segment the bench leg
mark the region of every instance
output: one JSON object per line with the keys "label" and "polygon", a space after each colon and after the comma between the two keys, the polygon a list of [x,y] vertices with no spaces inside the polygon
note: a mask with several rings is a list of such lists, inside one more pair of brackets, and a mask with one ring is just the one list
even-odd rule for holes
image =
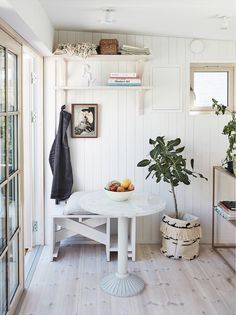
{"label": "bench leg", "polygon": [[52,229],[51,233],[51,237],[50,252],[50,261],[54,261],[58,256],[60,245],[60,241],[58,242],[56,242],[56,234],[57,224],[55,223],[55,219],[56,218],[52,217],[51,224],[51,229]]}
{"label": "bench leg", "polygon": [[106,258],[109,263],[110,259],[110,218],[107,218],[106,225],[106,235],[107,239],[106,248]]}
{"label": "bench leg", "polygon": [[51,235],[50,250],[50,261],[53,261],[53,256],[55,245],[55,227],[56,229],[55,224],[54,217],[52,217],[51,220]]}

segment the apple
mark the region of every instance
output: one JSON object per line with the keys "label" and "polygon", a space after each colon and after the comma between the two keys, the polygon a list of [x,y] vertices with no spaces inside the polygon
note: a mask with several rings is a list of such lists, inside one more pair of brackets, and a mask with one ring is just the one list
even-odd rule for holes
{"label": "apple", "polygon": [[116,187],[120,186],[120,182],[119,182],[115,180],[113,181],[108,182],[106,186],[105,185],[105,189],[110,190],[111,190],[110,187],[116,185],[118,186]]}
{"label": "apple", "polygon": [[117,189],[117,192],[125,192],[125,188],[121,186],[120,185]]}
{"label": "apple", "polygon": [[117,184],[112,184],[110,187],[110,191],[117,191],[117,188],[120,186]]}
{"label": "apple", "polygon": [[130,191],[134,190],[134,186],[131,182],[128,187],[128,191]]}

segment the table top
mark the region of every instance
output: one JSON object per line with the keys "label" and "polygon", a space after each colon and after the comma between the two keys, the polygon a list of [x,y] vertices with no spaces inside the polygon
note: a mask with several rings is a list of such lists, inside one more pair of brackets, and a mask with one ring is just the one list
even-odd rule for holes
{"label": "table top", "polygon": [[80,203],[81,207],[91,212],[109,217],[129,217],[144,216],[153,214],[164,210],[166,203],[160,199],[157,195],[153,195],[146,193],[133,193],[129,200],[120,202],[111,200],[105,193],[103,190],[98,192],[88,193],[80,199]]}

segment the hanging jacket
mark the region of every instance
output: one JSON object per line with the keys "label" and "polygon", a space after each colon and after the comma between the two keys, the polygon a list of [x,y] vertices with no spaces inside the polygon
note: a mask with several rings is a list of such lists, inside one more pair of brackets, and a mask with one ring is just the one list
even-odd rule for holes
{"label": "hanging jacket", "polygon": [[50,152],[49,159],[50,166],[53,174],[53,178],[51,192],[51,199],[56,199],[57,205],[61,201],[68,199],[70,197],[73,183],[73,178],[69,147],[68,142],[67,134],[66,132],[70,122],[71,118],[71,114],[65,111],[65,105],[61,107],[61,109],[58,130]]}

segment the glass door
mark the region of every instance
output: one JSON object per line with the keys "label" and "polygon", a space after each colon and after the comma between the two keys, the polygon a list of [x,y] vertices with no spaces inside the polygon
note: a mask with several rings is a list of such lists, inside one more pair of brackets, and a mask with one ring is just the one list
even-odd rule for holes
{"label": "glass door", "polygon": [[22,272],[23,253],[21,224],[22,220],[20,194],[21,196],[21,169],[20,165],[21,161],[20,148],[20,100],[21,66],[21,45],[4,32],[0,30],[0,315],[11,314],[16,306],[23,289],[23,270]]}

